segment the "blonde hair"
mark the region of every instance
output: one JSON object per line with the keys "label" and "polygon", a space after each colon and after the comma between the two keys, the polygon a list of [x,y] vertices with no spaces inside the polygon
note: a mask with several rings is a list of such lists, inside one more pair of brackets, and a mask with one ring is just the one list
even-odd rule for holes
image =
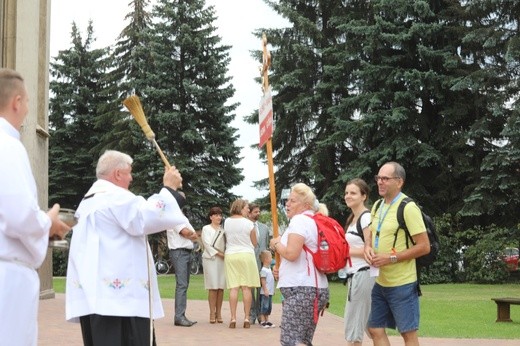
{"label": "blonde hair", "polygon": [[242,215],[241,213],[243,208],[247,205],[248,205],[248,201],[244,199],[240,199],[240,198],[232,202],[230,209],[230,214],[233,215]]}
{"label": "blonde hair", "polygon": [[307,185],[303,183],[298,183],[293,185],[290,192],[294,192],[300,199],[300,201],[310,209],[314,211],[319,211],[320,206],[316,197],[314,193],[311,188]]}
{"label": "blonde hair", "polygon": [[327,205],[323,203],[319,203],[319,207],[317,212],[318,212],[326,216],[328,216],[329,215],[329,211]]}
{"label": "blonde hair", "polygon": [[272,258],[272,253],[268,250],[264,250],[260,253],[259,257],[263,264],[263,261],[267,258],[269,258],[266,256],[271,256]]}

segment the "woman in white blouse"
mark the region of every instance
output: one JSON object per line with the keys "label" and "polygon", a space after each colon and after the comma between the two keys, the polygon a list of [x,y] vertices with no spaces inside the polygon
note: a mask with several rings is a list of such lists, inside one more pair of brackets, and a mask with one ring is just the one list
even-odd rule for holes
{"label": "woman in white blouse", "polygon": [[236,328],[236,314],[239,290],[242,290],[245,317],[243,327],[250,328],[250,323],[249,319],[252,300],[251,287],[260,287],[260,281],[258,268],[254,252],[254,248],[257,244],[256,233],[253,222],[248,219],[249,211],[248,201],[241,199],[237,199],[232,204],[230,210],[231,216],[225,220],[224,227],[226,239],[225,262],[226,281],[228,289],[230,289],[229,299],[231,316],[229,328]]}
{"label": "woman in white blouse", "polygon": [[209,212],[208,216],[211,222],[210,224],[206,225],[202,228],[201,237],[204,247],[204,251],[202,255],[203,262],[204,280],[205,287],[208,291],[208,299],[210,311],[210,323],[223,323],[221,311],[224,293],[224,289],[226,284],[224,262],[224,254],[225,248],[220,247],[223,242],[225,245],[224,236],[224,231],[221,225],[223,216],[221,208],[217,207],[212,207]]}
{"label": "woman in white blouse", "polygon": [[[310,187],[302,183],[298,183],[292,187],[286,206],[287,215],[290,220],[288,227],[282,236],[270,240],[270,247],[280,255],[281,263],[278,272],[278,286],[284,299],[282,313],[280,342],[282,346],[297,345],[311,345],[316,326],[318,312],[324,309],[329,297],[328,282],[325,274],[316,270],[313,262],[312,255],[303,249],[304,245],[312,252],[317,252],[317,226],[311,215],[321,210],[320,205]],[[318,304],[316,310],[315,306],[316,299]]]}

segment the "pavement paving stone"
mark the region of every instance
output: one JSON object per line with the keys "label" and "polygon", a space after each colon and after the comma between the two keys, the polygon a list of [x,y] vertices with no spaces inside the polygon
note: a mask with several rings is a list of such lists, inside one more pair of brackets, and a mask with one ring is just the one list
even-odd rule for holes
{"label": "pavement paving stone", "polygon": [[[188,300],[187,318],[199,322],[191,327],[182,327],[174,326],[173,319],[174,299],[163,299],[163,305],[165,312],[165,317],[154,322],[158,346],[181,345],[221,345],[225,346],[246,345],[254,346],[279,345],[280,327],[265,329],[257,324],[251,325],[250,329],[243,329],[243,318],[239,318],[243,303],[239,302],[237,328],[232,330],[228,328],[230,312],[228,303],[224,301],[222,313],[225,323],[219,324],[209,324],[209,309],[207,301]],[[38,346],[47,346],[64,345],[71,346],[83,346],[79,324],[65,321],[65,294],[56,294],[54,299],[41,300],[39,308],[39,329]],[[346,345],[343,335],[343,319],[326,311],[319,321],[313,341],[314,346],[323,346]],[[486,345],[501,346],[520,346],[520,340],[461,339],[425,338],[420,338],[421,346],[482,346]],[[281,314],[281,304],[274,304],[270,319],[276,326],[280,326]],[[391,345],[404,345],[401,337],[392,336],[390,339]],[[369,345],[373,344],[367,338],[363,344]]]}

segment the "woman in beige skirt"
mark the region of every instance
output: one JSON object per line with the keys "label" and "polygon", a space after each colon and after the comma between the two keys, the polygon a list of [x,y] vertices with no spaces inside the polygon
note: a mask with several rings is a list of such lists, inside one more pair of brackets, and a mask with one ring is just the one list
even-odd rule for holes
{"label": "woman in beige skirt", "polygon": [[202,228],[201,237],[204,247],[204,251],[202,255],[203,263],[204,281],[205,287],[208,291],[208,299],[210,311],[210,323],[223,323],[221,311],[224,293],[224,289],[226,285],[224,261],[224,253],[225,249],[222,244],[225,244],[224,231],[221,225],[223,216],[221,208],[217,207],[212,207],[209,212],[209,218],[211,223]]}

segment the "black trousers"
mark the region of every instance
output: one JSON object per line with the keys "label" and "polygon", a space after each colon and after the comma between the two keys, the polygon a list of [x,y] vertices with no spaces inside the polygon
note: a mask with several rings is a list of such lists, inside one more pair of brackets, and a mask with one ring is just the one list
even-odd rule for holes
{"label": "black trousers", "polygon": [[[93,314],[80,317],[80,321],[83,340],[85,346],[149,346],[150,342],[150,322],[149,318],[133,317],[105,316]],[[156,346],[155,333],[153,330],[153,345]]]}

